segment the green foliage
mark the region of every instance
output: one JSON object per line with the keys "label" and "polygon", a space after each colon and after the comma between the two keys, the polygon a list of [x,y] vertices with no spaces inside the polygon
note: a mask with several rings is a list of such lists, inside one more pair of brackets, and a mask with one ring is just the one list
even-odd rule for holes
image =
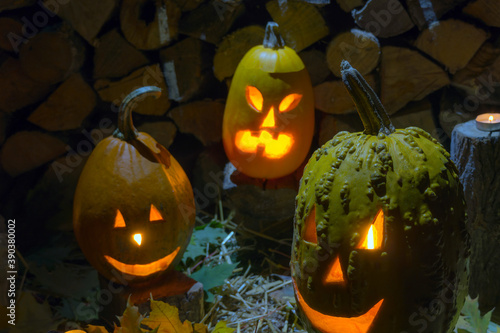
{"label": "green foliage", "polygon": [[500,332],[500,326],[490,322],[491,317],[493,310],[489,311],[482,317],[478,305],[478,298],[472,299],[468,295],[462,309],[461,314],[457,323],[456,328],[457,333],[495,333]]}
{"label": "green foliage", "polygon": [[213,302],[214,298],[214,294],[209,289],[223,285],[224,281],[231,276],[233,270],[237,267],[238,263],[229,264],[227,263],[223,263],[212,267],[210,266],[204,266],[200,269],[191,275],[192,278],[202,283],[206,292],[208,296],[206,302]]}
{"label": "green foliage", "polygon": [[189,260],[195,261],[199,257],[208,255],[206,252],[207,244],[217,245],[218,244],[227,237],[227,233],[224,230],[221,224],[217,220],[213,220],[209,223],[201,226],[196,227],[193,232],[190,242],[186,250],[182,259],[183,264],[186,265]]}

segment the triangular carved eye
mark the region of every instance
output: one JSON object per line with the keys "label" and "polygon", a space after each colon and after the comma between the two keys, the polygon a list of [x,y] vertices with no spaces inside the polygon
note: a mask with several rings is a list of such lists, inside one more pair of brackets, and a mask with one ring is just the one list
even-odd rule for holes
{"label": "triangular carved eye", "polygon": [[158,222],[163,221],[163,218],[161,214],[156,207],[152,204],[151,203],[150,214],[150,219],[149,217],[150,222]]}
{"label": "triangular carved eye", "polygon": [[299,103],[302,97],[302,95],[293,93],[286,96],[280,103],[279,108],[279,113],[286,112],[293,110]]}
{"label": "triangular carved eye", "polygon": [[114,228],[122,228],[126,227],[126,225],[122,214],[118,209],[115,218],[114,224]]}
{"label": "triangular carved eye", "polygon": [[261,112],[263,107],[263,97],[261,93],[256,87],[252,86],[247,86],[246,89],[246,98],[249,105],[256,110],[256,111]]}
{"label": "triangular carved eye", "polygon": [[382,210],[379,210],[371,225],[365,238],[361,244],[357,249],[380,249],[382,246],[384,235],[384,214]]}
{"label": "triangular carved eye", "polygon": [[324,283],[344,283],[345,281],[343,272],[340,263],[339,257],[337,256],[325,279]]}
{"label": "triangular carved eye", "polygon": [[316,221],[316,206],[314,206],[307,216],[304,221],[304,225],[302,238],[306,241],[311,243],[318,244],[317,236]]}

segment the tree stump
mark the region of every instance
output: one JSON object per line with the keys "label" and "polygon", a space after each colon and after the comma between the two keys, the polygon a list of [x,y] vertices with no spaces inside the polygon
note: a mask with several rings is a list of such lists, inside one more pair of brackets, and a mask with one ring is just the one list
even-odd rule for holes
{"label": "tree stump", "polygon": [[99,316],[109,322],[116,322],[116,316],[121,315],[127,306],[127,303],[130,297],[130,303],[138,307],[141,314],[146,316],[150,311],[150,297],[157,301],[161,301],[179,308],[179,317],[181,321],[188,320],[192,322],[200,322],[205,313],[204,308],[204,298],[203,285],[180,272],[176,271],[172,271],[159,281],[151,285],[142,287],[132,287],[115,283],[106,279],[99,275],[102,295],[109,294],[110,296],[106,298],[106,304],[102,304],[103,308]]}
{"label": "tree stump", "polygon": [[499,194],[500,188],[500,132],[491,132],[481,131],[476,128],[475,119],[456,126],[452,132],[451,145],[451,156],[459,171],[460,179],[464,188],[465,199],[467,204],[468,228],[471,235],[471,253],[469,294],[473,297],[479,296],[480,311],[487,311],[494,307],[500,306],[500,260],[500,250],[497,245],[500,238],[500,198]]}

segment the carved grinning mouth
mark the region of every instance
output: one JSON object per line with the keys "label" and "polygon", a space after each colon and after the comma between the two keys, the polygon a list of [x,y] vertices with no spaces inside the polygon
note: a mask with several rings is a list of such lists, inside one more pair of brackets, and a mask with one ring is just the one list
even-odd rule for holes
{"label": "carved grinning mouth", "polygon": [[151,275],[160,271],[166,270],[170,265],[176,256],[180,249],[178,246],[173,252],[166,256],[162,258],[148,264],[126,264],[119,261],[107,255],[104,255],[105,258],[114,268],[123,273],[135,276],[147,276]]}
{"label": "carved grinning mouth", "polygon": [[298,290],[295,281],[293,280],[294,286],[298,300],[300,306],[305,315],[309,320],[312,326],[317,330],[323,333],[343,333],[348,332],[367,333],[373,321],[377,315],[384,300],[384,298],[377,303],[364,314],[357,317],[338,317],[326,315],[311,308],[305,301]]}
{"label": "carved grinning mouth", "polygon": [[254,134],[250,130],[238,131],[236,134],[235,143],[238,149],[246,153],[256,153],[259,147],[262,147],[264,156],[274,160],[282,157],[290,151],[293,144],[293,139],[290,135],[281,133],[275,138],[271,132],[263,129]]}

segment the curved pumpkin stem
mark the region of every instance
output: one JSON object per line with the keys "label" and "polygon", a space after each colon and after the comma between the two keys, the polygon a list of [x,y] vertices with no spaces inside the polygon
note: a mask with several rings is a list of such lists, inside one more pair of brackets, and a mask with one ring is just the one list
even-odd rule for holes
{"label": "curved pumpkin stem", "polygon": [[126,141],[130,141],[136,139],[138,135],[138,130],[134,127],[132,117],[132,112],[137,104],[139,97],[142,99],[148,96],[153,96],[157,98],[161,95],[161,89],[155,86],[146,86],[137,89],[128,94],[122,102],[119,109],[118,127],[113,134],[113,136],[121,139]]}
{"label": "curved pumpkin stem", "polygon": [[376,135],[379,133],[383,133],[388,135],[394,132],[395,129],[386,111],[379,98],[360,73],[350,65],[351,64],[343,59],[341,66],[342,79],[357,108],[365,129],[364,134]]}
{"label": "curved pumpkin stem", "polygon": [[285,43],[280,33],[279,32],[279,25],[275,22],[271,21],[266,24],[265,34],[263,42],[263,46],[266,48],[270,48],[275,50],[279,49],[283,49],[285,47]]}

